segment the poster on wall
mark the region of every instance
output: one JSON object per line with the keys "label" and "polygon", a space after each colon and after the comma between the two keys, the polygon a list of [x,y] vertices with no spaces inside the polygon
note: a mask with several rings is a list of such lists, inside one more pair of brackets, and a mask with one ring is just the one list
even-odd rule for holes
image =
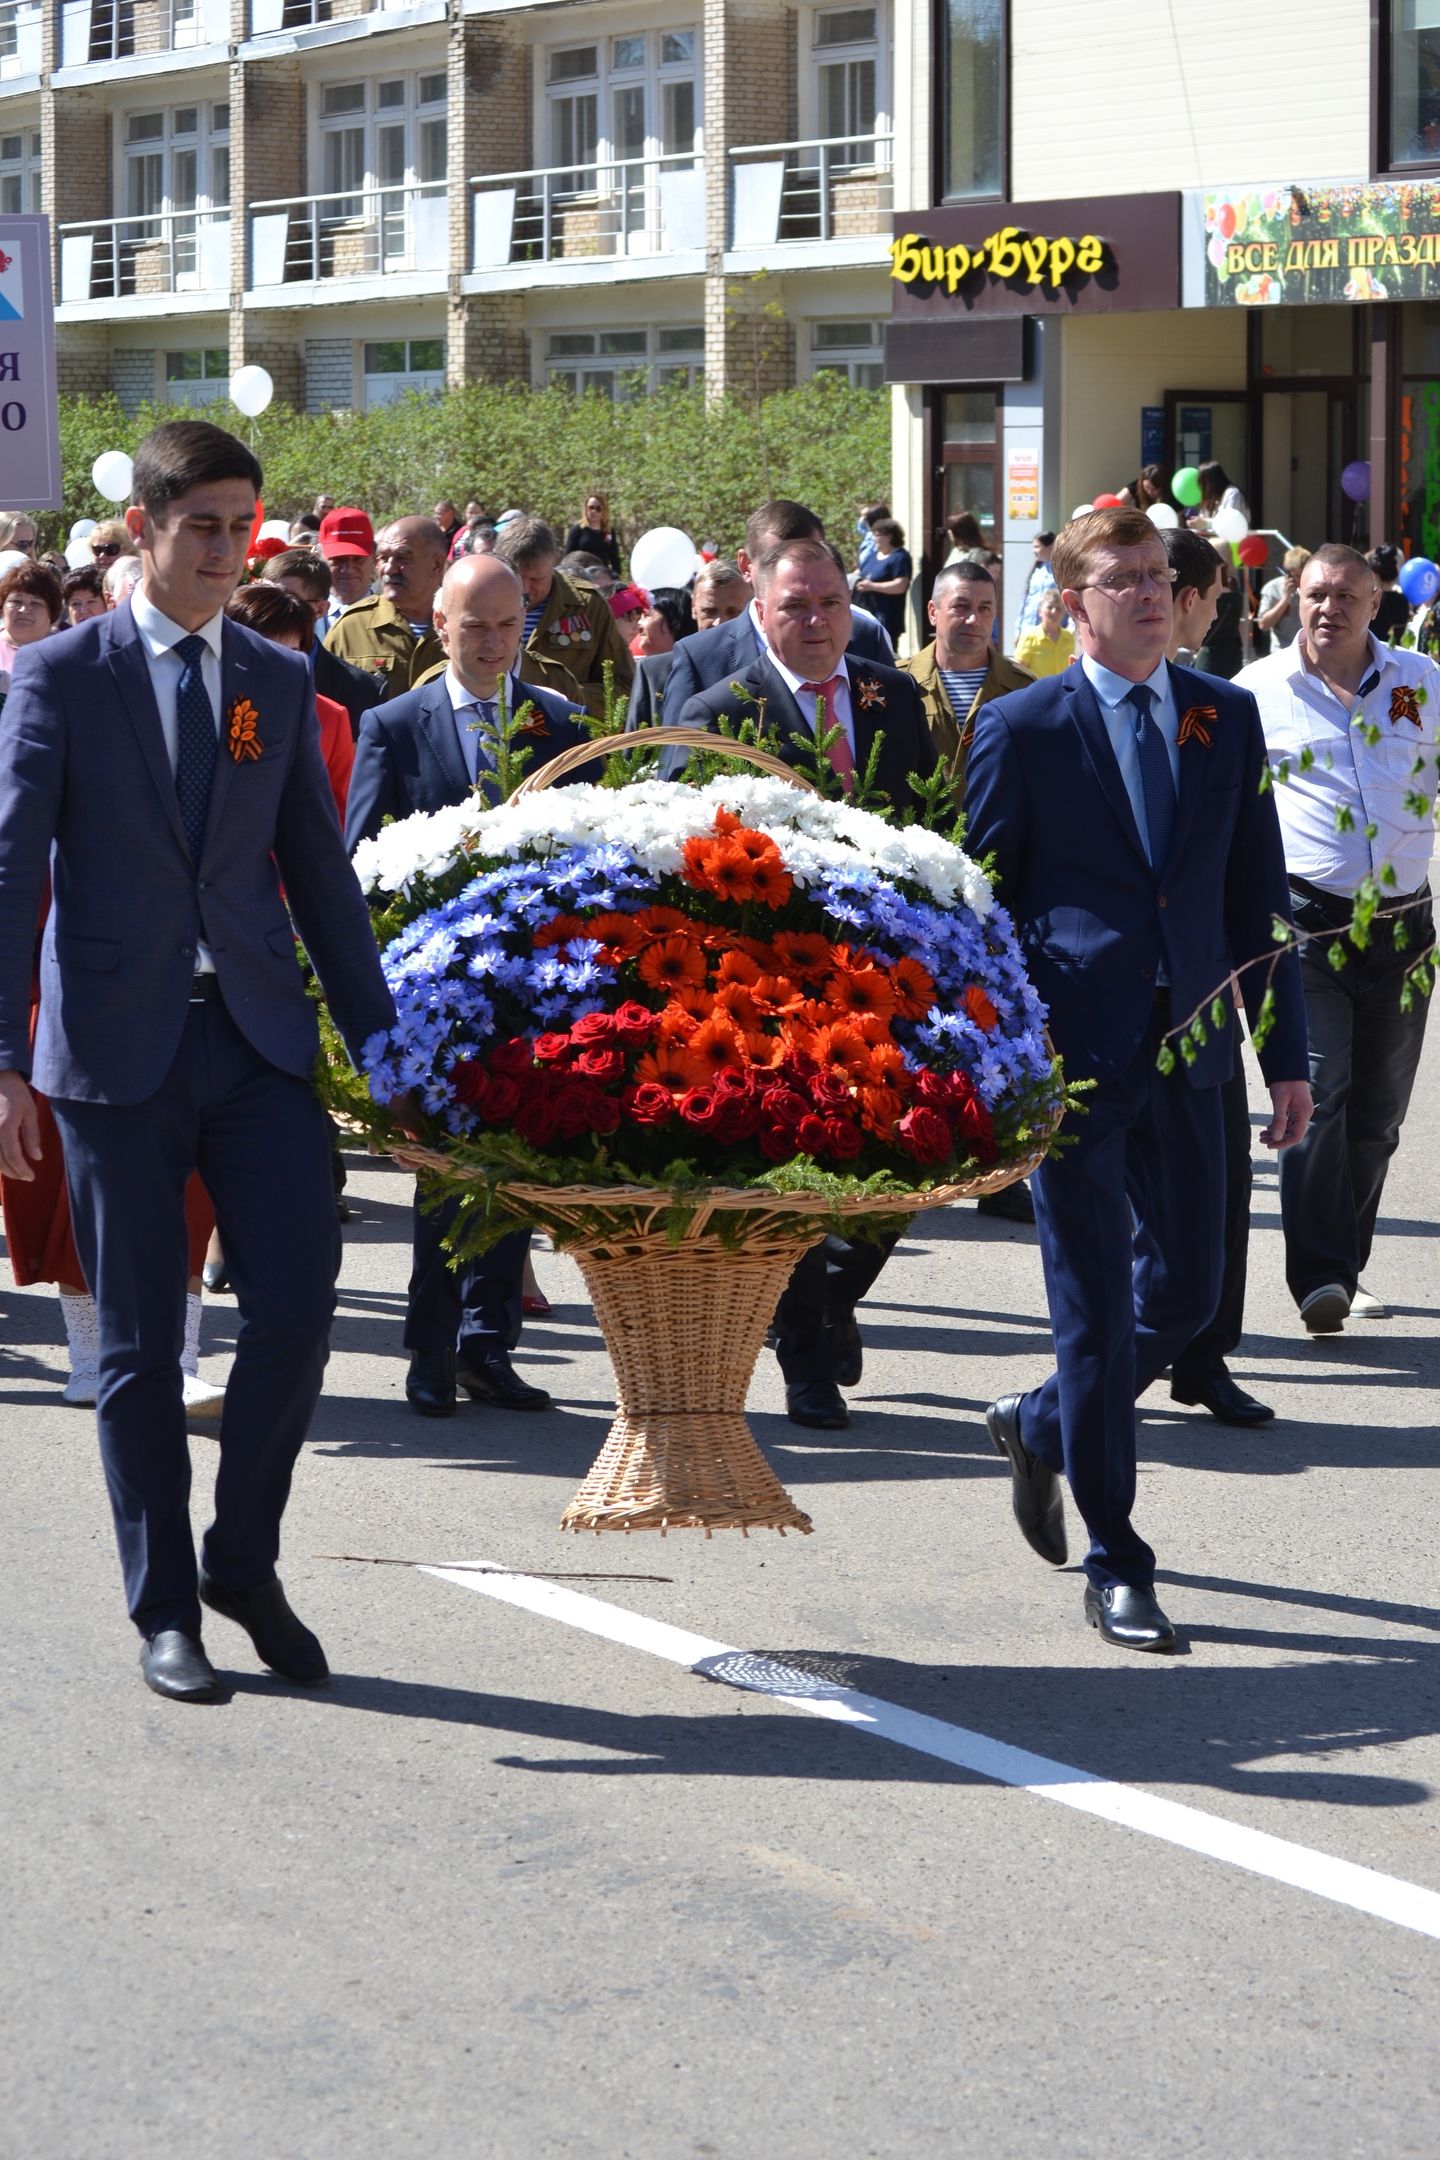
{"label": "poster on wall", "polygon": [[26,214],[0,217],[0,508],[33,511],[58,508],[62,502],[48,217]]}
{"label": "poster on wall", "polygon": [[1007,518],[1010,523],[1039,522],[1039,454],[1037,449],[1011,449],[1007,462]]}
{"label": "poster on wall", "polygon": [[1186,199],[1185,304],[1191,306],[1363,303],[1440,297],[1440,182],[1353,182],[1283,183],[1268,187],[1196,191]]}

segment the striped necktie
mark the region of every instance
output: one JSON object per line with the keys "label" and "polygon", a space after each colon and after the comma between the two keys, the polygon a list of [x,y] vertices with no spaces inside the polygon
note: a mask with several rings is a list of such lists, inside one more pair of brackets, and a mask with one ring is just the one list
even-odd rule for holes
{"label": "striped necktie", "polygon": [[177,734],[176,783],[182,818],[192,863],[198,866],[202,852],[217,752],[216,719],[202,674],[206,639],[193,633],[181,638],[172,649],[182,661],[176,704]]}

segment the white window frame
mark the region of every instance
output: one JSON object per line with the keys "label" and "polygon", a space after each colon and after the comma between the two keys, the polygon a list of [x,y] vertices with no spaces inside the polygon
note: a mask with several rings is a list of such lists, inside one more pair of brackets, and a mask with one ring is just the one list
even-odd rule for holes
{"label": "white window frame", "polygon": [[[230,372],[228,351],[221,347],[166,348],[160,357],[162,399],[168,403],[195,406],[221,401],[228,396]],[[198,351],[202,360],[202,371],[199,377],[171,377],[168,370],[169,359],[182,357],[182,353]],[[211,356],[221,363],[213,372],[205,363]]]}
{"label": "white window frame", "polygon": [[[702,322],[614,323],[607,326],[549,325],[535,335],[537,388],[563,382],[579,394],[588,388],[603,389],[614,398],[621,378],[644,377],[643,384],[624,383],[624,401],[634,395],[647,395],[682,377],[693,384],[704,380],[704,331]],[[601,349],[606,336],[645,336],[644,352],[606,353]],[[593,339],[590,353],[551,354],[552,338]],[[682,349],[665,349],[666,333],[692,340]]]}
{"label": "white window frame", "polygon": [[18,155],[0,158],[0,196],[18,189],[19,199],[18,210],[0,200],[0,206],[7,215],[38,213],[42,206],[41,130],[31,124],[11,128],[0,122],[0,142],[19,141]]}
{"label": "white window frame", "polygon": [[40,44],[43,22],[42,0],[20,0],[19,6],[6,6],[0,17],[0,80],[40,73]]}
{"label": "white window frame", "polygon": [[[343,194],[346,200],[321,204],[321,222],[362,218],[375,221],[380,264],[391,269],[407,265],[415,246],[413,208],[417,200],[445,192],[448,176],[448,87],[445,67],[431,64],[359,76],[349,70],[314,82],[310,121],[310,170],[318,179],[317,195]],[[344,131],[360,133],[362,169],[351,196],[348,181],[333,189],[327,167],[327,142]],[[359,90],[362,100],[352,111],[328,116],[324,109],[328,91]],[[426,135],[440,126],[440,172],[422,176]],[[381,141],[397,128],[402,131],[402,165],[399,172],[382,170],[389,146]],[[402,94],[396,101],[382,104],[381,93],[399,86]],[[439,93],[421,98],[421,85],[439,83]],[[398,189],[404,193],[379,193],[380,189]]]}
{"label": "white window frame", "polygon": [[[201,227],[230,216],[229,175],[230,128],[228,99],[196,96],[163,105],[149,99],[118,108],[115,117],[114,139],[116,215],[125,221],[155,218],[154,237],[166,239],[175,249],[175,290],[199,289],[201,279],[199,234]],[[130,178],[132,167],[153,157],[160,160],[160,201],[144,210],[131,208]],[[194,158],[195,182],[194,201],[177,201],[177,167],[181,159]],[[130,140],[132,122],[155,116],[161,120],[160,134],[137,143]],[[132,222],[120,225],[121,240],[130,244],[145,237]],[[189,112],[196,114],[194,128],[177,127],[177,117]],[[195,220],[188,233],[180,220],[187,216]],[[215,116],[224,111],[223,125]],[[222,158],[224,187],[220,188]]]}
{"label": "white window frame", "polygon": [[[891,15],[887,0],[874,0],[875,32],[873,39],[845,45],[822,46],[817,43],[819,17],[852,12],[846,0],[828,0],[828,4],[812,6],[802,12],[800,27],[799,81],[802,140],[826,139],[828,131],[822,123],[819,75],[822,67],[870,57],[875,64],[875,110],[872,134],[878,140],[893,138],[893,79]],[[888,166],[894,150],[880,152],[881,161]]]}
{"label": "white window frame", "polygon": [[[804,378],[808,380],[825,373],[840,374],[852,387],[883,388],[884,350],[884,321],[857,313],[849,316],[813,318],[809,320],[802,343]],[[858,328],[862,326],[869,329],[871,336],[869,343],[855,341],[824,346],[817,341],[817,331],[828,328]],[[868,383],[857,378],[860,370],[874,375],[875,380]]]}
{"label": "white window frame", "polygon": [[[380,337],[361,341],[359,346],[360,410],[369,410],[380,404],[388,403],[410,390],[417,390],[427,395],[439,395],[445,389],[447,346],[446,335],[442,332],[431,336]],[[406,367],[403,371],[369,370],[366,366],[366,346],[378,346],[399,342],[406,347]],[[438,343],[441,349],[439,369],[414,367],[412,349],[415,345]],[[380,385],[387,386],[382,394]]]}
{"label": "white window frame", "polygon": [[[702,26],[697,19],[639,29],[596,28],[587,35],[554,35],[537,49],[535,70],[535,141],[542,146],[541,167],[597,165],[652,165],[661,158],[698,160],[703,152]],[[593,95],[596,101],[596,135],[593,159],[581,159],[560,147],[555,117],[558,105],[573,98]],[[665,88],[684,82],[693,84],[694,123],[690,142],[665,149],[663,131]],[[638,87],[645,93],[643,149],[621,152],[616,129],[617,94]],[[589,48],[596,49],[595,74],[551,83],[550,66],[557,54]],[[691,38],[691,57],[672,61],[663,58],[664,39],[680,34]],[[643,44],[643,59],[635,65],[617,65],[615,48],[622,42]],[[605,174],[579,176],[578,193],[592,193]]]}

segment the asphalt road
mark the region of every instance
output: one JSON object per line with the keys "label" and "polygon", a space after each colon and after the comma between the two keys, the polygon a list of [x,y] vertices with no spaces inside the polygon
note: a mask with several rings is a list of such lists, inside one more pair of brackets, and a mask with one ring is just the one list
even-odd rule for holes
{"label": "asphalt road", "polygon": [[[1302,1336],[1284,1292],[1272,1164],[1260,1169],[1243,1378],[1280,1411],[1262,1434],[1229,1431],[1154,1390],[1143,1407],[1140,1523],[1162,1557],[1161,1597],[1189,1640],[1180,1659],[1126,1658],[1081,1625],[1079,1572],[1051,1573],[1022,1546],[979,1414],[992,1394],[1043,1375],[1048,1339],[1034,1237],[959,1209],[922,1220],[866,1308],[867,1367],[848,1434],[806,1435],[788,1424],[768,1352],[751,1391],[755,1430],[816,1527],[814,1537],[562,1538],[557,1520],[609,1421],[609,1368],[572,1264],[537,1256],[554,1315],[527,1329],[522,1369],[554,1390],[555,1413],[421,1423],[404,1407],[401,1337],[409,1183],[391,1167],[356,1160],[334,1360],[288,1516],[283,1578],[330,1651],[334,1686],[311,1695],[264,1676],[239,1631],[212,1619],[208,1645],[234,1687],[223,1706],[181,1708],[143,1690],[123,1606],[90,1417],[59,1404],[64,1362],[54,1293],[0,1291],[3,1931],[0,1959],[0,2152],[9,2160],[398,2160],[403,2157],[852,2160],[903,2155],[1434,2158],[1440,2135],[1440,1876],[1440,1600],[1436,1589],[1437,1034],[1389,1189],[1370,1285],[1394,1311],[1323,1343]],[[695,1672],[667,1628],[770,1659],[719,1669],[814,1698],[826,1715]],[[466,1559],[571,1579],[556,1587],[417,1569]],[[207,1370],[224,1369],[235,1309],[207,1304]],[[196,1437],[196,1525],[203,1523],[215,1443]],[[1374,1916],[1359,1867],[1390,1878]]]}

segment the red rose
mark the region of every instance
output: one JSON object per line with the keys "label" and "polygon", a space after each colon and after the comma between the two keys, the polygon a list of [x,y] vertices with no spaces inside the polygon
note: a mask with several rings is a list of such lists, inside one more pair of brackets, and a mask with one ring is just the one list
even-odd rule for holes
{"label": "red rose", "polygon": [[468,1105],[477,1103],[486,1091],[487,1077],[484,1065],[476,1060],[462,1060],[453,1066],[448,1077],[452,1094],[457,1102]]}
{"label": "red rose", "polygon": [[940,1113],[923,1105],[917,1105],[905,1113],[896,1125],[896,1136],[904,1149],[922,1164],[937,1164],[948,1161],[954,1150],[949,1124]]}
{"label": "red rose", "polygon": [[735,1067],[721,1067],[710,1083],[718,1096],[748,1095],[752,1088],[752,1074]]}
{"label": "red rose", "polygon": [[962,1147],[983,1164],[993,1163],[997,1159],[998,1151],[991,1116],[977,1096],[973,1095],[962,1105],[954,1121]]}
{"label": "red rose", "polygon": [[568,1058],[571,1046],[568,1034],[557,1032],[545,1032],[535,1039],[533,1057],[542,1064],[552,1064]]}
{"label": "red rose", "polygon": [[580,1017],[570,1029],[570,1038],[573,1044],[585,1046],[608,1042],[615,1035],[615,1019],[610,1013],[596,1012]]}
{"label": "red rose", "polygon": [[762,1124],[758,1137],[760,1151],[767,1161],[777,1163],[789,1160],[796,1152],[795,1136],[792,1129],[774,1121]]}
{"label": "red rose", "polygon": [[639,1047],[651,1041],[658,1024],[658,1017],[638,1001],[630,1000],[622,1003],[613,1016],[615,1039],[625,1047]]}
{"label": "red rose", "polygon": [[818,1064],[807,1053],[792,1049],[784,1057],[779,1068],[780,1077],[792,1085],[797,1085],[807,1089],[819,1070]]}
{"label": "red rose", "polygon": [[729,1145],[751,1138],[759,1128],[761,1117],[760,1106],[749,1093],[723,1092],[716,1088],[717,1102],[714,1124],[715,1137]]}
{"label": "red rose", "polygon": [[525,1097],[525,1092],[519,1081],[508,1075],[501,1074],[490,1077],[479,1100],[480,1113],[487,1123],[494,1125],[505,1124],[514,1119]]}
{"label": "red rose", "polygon": [[525,1036],[517,1036],[506,1041],[497,1043],[491,1050],[487,1061],[491,1072],[518,1075],[529,1071],[532,1063],[532,1047],[530,1039]]}
{"label": "red rose", "polygon": [[913,1087],[915,1098],[922,1103],[940,1105],[948,1102],[951,1095],[951,1077],[925,1068],[913,1076]]}
{"label": "red rose", "polygon": [[573,1140],[590,1129],[590,1089],[586,1083],[565,1081],[559,1085],[553,1098],[556,1137],[562,1140]]}
{"label": "red rose", "polygon": [[831,1072],[823,1071],[818,1074],[810,1085],[811,1098],[816,1108],[823,1111],[832,1111],[849,1105],[851,1100],[849,1088],[843,1080]]}
{"label": "red rose", "polygon": [[[795,1133],[796,1142],[801,1150],[813,1156],[818,1156],[826,1151],[829,1144],[829,1136],[825,1120],[807,1112],[801,1119]],[[948,1152],[948,1130],[946,1135]]]}
{"label": "red rose", "polygon": [[841,1161],[852,1161],[858,1157],[864,1145],[862,1129],[850,1119],[835,1117],[828,1117],[824,1120],[828,1137],[827,1152],[835,1159]]}
{"label": "red rose", "polygon": [[657,1083],[650,1082],[639,1084],[627,1089],[621,1099],[621,1106],[626,1117],[642,1127],[667,1123],[675,1113],[676,1099],[669,1089]]}
{"label": "red rose", "polygon": [[537,1090],[528,1094],[519,1106],[514,1121],[514,1131],[521,1140],[533,1147],[543,1147],[556,1137],[557,1126],[554,1106],[548,1095]]}
{"label": "red rose", "polygon": [[761,1110],[766,1121],[780,1124],[792,1133],[806,1114],[806,1104],[802,1098],[786,1088],[771,1087],[761,1097]]}
{"label": "red rose", "polygon": [[717,1105],[716,1098],[711,1088],[690,1088],[678,1099],[678,1113],[685,1122],[702,1133],[713,1129]]}
{"label": "red rose", "polygon": [[623,1078],[625,1070],[625,1058],[622,1050],[609,1048],[595,1048],[582,1051],[574,1062],[574,1069],[596,1083],[607,1084]]}
{"label": "red rose", "polygon": [[588,1095],[588,1112],[589,1130],[596,1135],[608,1135],[618,1130],[621,1114],[619,1101],[613,1096],[594,1088]]}

